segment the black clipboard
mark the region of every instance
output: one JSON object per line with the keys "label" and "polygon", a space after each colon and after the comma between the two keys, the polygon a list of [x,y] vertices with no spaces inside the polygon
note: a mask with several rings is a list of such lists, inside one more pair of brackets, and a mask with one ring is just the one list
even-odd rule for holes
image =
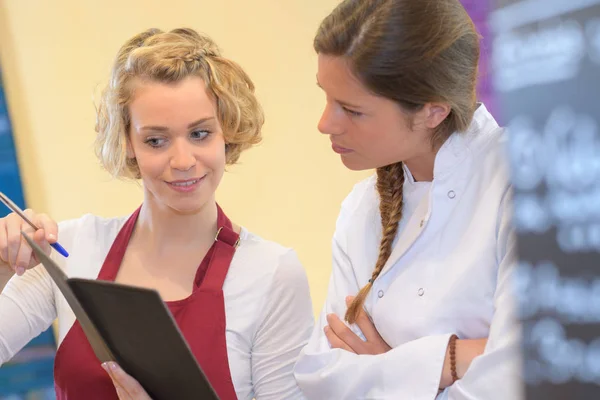
{"label": "black clipboard", "polygon": [[158,400],[177,399],[218,399],[218,397],[201,369],[171,314],[158,293],[154,290],[103,281],[75,278],[68,278],[58,265],[26,234],[22,233],[37,258],[46,269],[72,309],[95,353],[100,362],[115,361],[142,385],[152,399]]}

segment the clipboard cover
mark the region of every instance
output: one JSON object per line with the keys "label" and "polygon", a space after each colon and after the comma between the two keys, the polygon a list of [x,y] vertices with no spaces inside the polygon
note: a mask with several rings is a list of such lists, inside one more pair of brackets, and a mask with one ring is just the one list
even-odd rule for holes
{"label": "clipboard cover", "polygon": [[140,383],[154,400],[178,399],[219,399],[196,360],[171,314],[158,293],[154,290],[119,284],[111,282],[67,277],[58,265],[29,237],[23,233],[26,240],[33,250],[36,257],[43,265],[64,296],[74,313],[100,362],[115,361],[130,375]]}

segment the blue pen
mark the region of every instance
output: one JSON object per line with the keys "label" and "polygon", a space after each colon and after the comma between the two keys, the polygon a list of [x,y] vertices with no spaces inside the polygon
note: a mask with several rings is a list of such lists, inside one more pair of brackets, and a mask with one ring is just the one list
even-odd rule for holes
{"label": "blue pen", "polygon": [[[34,229],[37,231],[39,228],[31,221],[27,218],[22,210],[13,202],[5,195],[0,191],[0,201],[5,204],[8,208],[17,214]],[[57,242],[55,243],[49,244],[60,254],[65,257],[69,256],[68,252]]]}

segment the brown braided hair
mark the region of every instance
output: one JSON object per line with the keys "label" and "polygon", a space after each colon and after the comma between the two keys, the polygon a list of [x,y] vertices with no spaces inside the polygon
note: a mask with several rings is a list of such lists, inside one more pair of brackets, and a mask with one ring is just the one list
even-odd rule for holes
{"label": "brown braided hair", "polygon": [[390,256],[392,249],[393,242],[397,233],[399,221],[402,217],[403,201],[404,170],[401,162],[383,167],[377,169],[377,188],[380,199],[379,209],[380,209],[382,229],[382,237],[379,248],[379,255],[373,272],[370,281],[359,292],[352,303],[348,308],[345,317],[348,322],[354,323],[364,303],[365,299],[371,288],[373,283],[380,273]]}

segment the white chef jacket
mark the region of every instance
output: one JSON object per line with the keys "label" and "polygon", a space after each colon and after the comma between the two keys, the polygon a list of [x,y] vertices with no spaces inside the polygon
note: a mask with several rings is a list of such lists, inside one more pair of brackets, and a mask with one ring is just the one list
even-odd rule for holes
{"label": "white chef jacket", "polygon": [[[429,400],[434,399],[511,400],[520,398],[519,328],[514,317],[510,275],[515,259],[514,237],[510,222],[510,189],[504,151],[507,136],[481,103],[467,132],[452,135],[440,149],[435,159],[434,178],[431,183],[415,182],[407,169],[404,189],[405,208],[391,256],[373,285],[364,305],[379,333],[392,349],[382,355],[358,355],[339,349],[331,349],[323,330],[327,314],[334,313],[342,319],[346,311],[345,296],[356,294],[369,280],[376,263],[381,235],[381,225],[375,175],[358,184],[342,204],[333,240],[333,267],[326,303],[308,345],[302,351],[294,371],[298,384],[309,399],[374,399]],[[484,354],[474,360],[464,377],[442,392],[438,388],[450,334],[457,334],[461,339],[489,338]],[[365,340],[357,326],[351,328]]]}
{"label": "white chef jacket", "polygon": [[[223,286],[226,320],[226,341],[228,358],[233,385],[239,399],[295,399],[304,398],[296,384],[293,374],[293,366],[301,349],[307,342],[314,324],[314,319],[306,274],[294,251],[259,237],[242,228],[240,240]],[[28,342],[50,326],[54,319],[58,317],[58,343],[62,342],[75,320],[74,314],[43,266],[39,265],[21,277],[13,276],[0,295],[0,365],[8,360]],[[96,279],[117,233],[128,218],[115,218],[105,219],[90,214],[79,219],[59,223],[59,241],[71,253],[67,259],[53,251],[52,257],[70,277]]]}

